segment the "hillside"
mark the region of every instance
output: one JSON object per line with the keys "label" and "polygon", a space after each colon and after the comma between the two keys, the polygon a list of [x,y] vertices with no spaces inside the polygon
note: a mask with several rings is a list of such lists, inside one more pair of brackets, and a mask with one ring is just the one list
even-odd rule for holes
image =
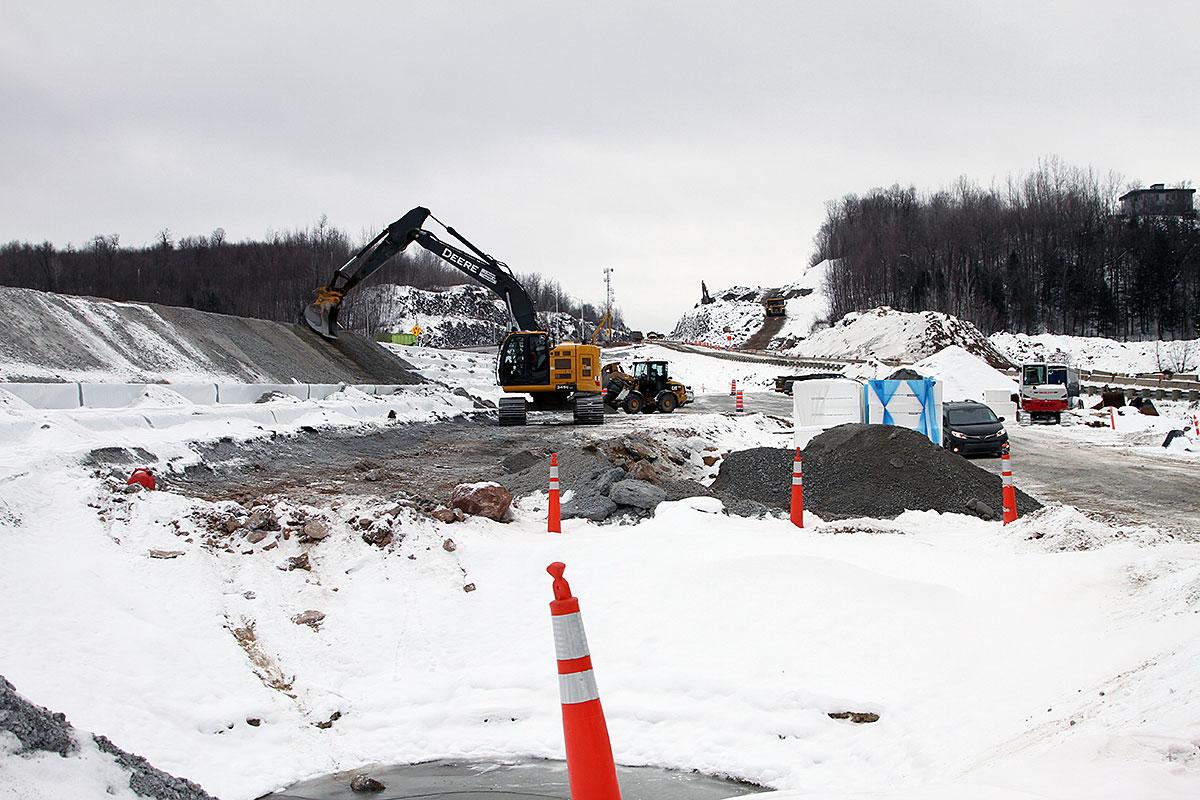
{"label": "hillside", "polygon": [[936,312],[903,312],[887,307],[848,314],[835,324],[786,349],[786,354],[801,357],[872,358],[915,362],[932,355],[949,346],[957,346],[997,368],[1007,368],[1011,365],[1008,358],[998,351],[974,325],[949,315]]}
{"label": "hillside", "polygon": [[[503,302],[491,291],[481,286],[461,285],[425,290],[406,285],[383,284],[362,289],[354,302],[353,313],[347,320],[356,330],[366,329],[374,333],[409,332],[417,324],[422,330],[421,345],[450,348],[493,345],[503,339],[510,327],[508,310]],[[548,326],[558,339],[579,339],[581,334],[579,320],[567,313],[542,312],[538,315],[543,325]],[[593,322],[584,322],[585,334],[589,336],[594,328]],[[617,334],[626,333],[619,326]]]}
{"label": "hillside", "polygon": [[1086,337],[1049,334],[1032,335],[998,332],[989,336],[989,342],[1013,362],[1054,360],[1065,362],[1079,369],[1131,374],[1165,371],[1178,372],[1192,372],[1200,367],[1200,339],[1165,342],[1156,341],[1123,342],[1101,337]]}
{"label": "hillside", "polygon": [[[765,346],[769,348],[786,347],[808,336],[828,312],[828,302],[823,290],[827,263],[821,263],[806,269],[798,281],[777,287],[762,287],[736,286],[714,293],[714,303],[699,305],[682,315],[670,336],[676,340],[700,342],[721,346],[731,344],[735,347],[744,347],[763,326],[766,317],[762,302],[770,294],[775,293],[787,299],[787,314],[780,329]],[[731,343],[726,340],[727,334],[733,337]]]}

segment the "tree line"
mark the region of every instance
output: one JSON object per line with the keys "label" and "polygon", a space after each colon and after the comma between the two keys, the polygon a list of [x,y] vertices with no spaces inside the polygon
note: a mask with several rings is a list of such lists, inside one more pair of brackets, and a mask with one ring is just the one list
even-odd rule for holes
{"label": "tree line", "polygon": [[1116,174],[1101,179],[1092,172],[1049,159],[1032,171],[986,188],[965,178],[930,193],[898,185],[832,201],[814,242],[813,265],[828,258],[827,284],[833,320],[851,311],[886,305],[905,311],[939,310],[970,321],[983,330],[1106,336],[1122,340],[1196,337],[1200,328],[1200,230],[1195,217],[1122,217],[1116,202],[1124,187]]}
{"label": "tree line", "polygon": [[[175,240],[169,230],[162,230],[150,246],[123,246],[117,234],[95,236],[81,247],[14,241],[0,246],[0,285],[131,302],[150,302],[240,316],[295,322],[315,291],[366,242],[357,242],[322,217],[314,226],[290,231],[269,233],[264,239],[230,242],[220,227],[208,235],[188,236]],[[360,285],[394,283],[429,289],[474,282],[420,247],[411,247]],[[516,274],[539,311],[559,310],[595,322],[603,315],[603,309],[569,295],[557,281],[533,272]],[[356,291],[348,295],[338,320],[348,327],[371,318],[370,309],[357,307],[372,300]]]}

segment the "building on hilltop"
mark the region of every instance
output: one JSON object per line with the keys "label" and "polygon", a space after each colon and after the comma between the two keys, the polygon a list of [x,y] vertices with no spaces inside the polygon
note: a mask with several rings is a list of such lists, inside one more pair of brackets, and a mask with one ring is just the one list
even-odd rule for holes
{"label": "building on hilltop", "polygon": [[1167,188],[1161,183],[1151,184],[1149,189],[1136,189],[1128,192],[1120,197],[1122,216],[1194,216],[1193,197],[1196,189],[1186,188]]}

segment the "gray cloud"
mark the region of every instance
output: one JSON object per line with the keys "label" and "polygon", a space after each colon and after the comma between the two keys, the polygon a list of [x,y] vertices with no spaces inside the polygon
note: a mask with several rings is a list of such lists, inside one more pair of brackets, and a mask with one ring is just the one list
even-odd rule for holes
{"label": "gray cloud", "polygon": [[602,266],[615,266],[618,299],[634,323],[662,329],[696,298],[701,277],[711,285],[783,282],[803,268],[827,199],[898,181],[929,188],[964,174],[987,182],[1030,167],[1046,154],[1146,181],[1198,177],[1195,37],[1200,9],[1187,4],[1054,3],[723,3],[437,2],[312,4],[54,3],[8,9],[0,37],[0,175],[0,237],[80,242],[99,232],[119,232],[125,242],[147,242],[164,226],[181,235],[224,227],[233,239],[309,224],[322,214],[351,232],[378,229],[415,204],[424,204],[517,268],[552,274],[577,295],[600,299]]}

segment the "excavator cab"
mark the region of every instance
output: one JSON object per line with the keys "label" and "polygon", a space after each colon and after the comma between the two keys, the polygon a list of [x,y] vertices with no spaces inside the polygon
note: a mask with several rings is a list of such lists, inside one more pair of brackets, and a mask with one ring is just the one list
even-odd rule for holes
{"label": "excavator cab", "polygon": [[502,345],[498,357],[497,377],[500,386],[547,386],[551,383],[550,376],[550,356],[551,346],[548,334],[544,332],[517,332],[509,335]]}

